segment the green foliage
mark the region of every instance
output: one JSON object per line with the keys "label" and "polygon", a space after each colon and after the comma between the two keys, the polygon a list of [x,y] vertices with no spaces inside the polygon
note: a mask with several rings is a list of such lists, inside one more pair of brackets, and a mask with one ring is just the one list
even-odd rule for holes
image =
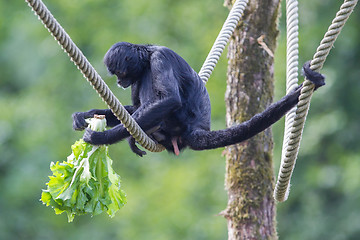
{"label": "green foliage", "polygon": [[[66,212],[68,217],[68,221],[72,222],[75,216],[86,214],[97,215],[106,211],[110,217],[114,217],[116,212],[126,203],[126,198],[125,194],[120,188],[120,178],[115,172],[112,167],[112,161],[109,156],[107,146],[93,146],[85,142],[81,139],[72,145],[72,154],[68,156],[67,161],[51,163],[50,168],[54,176],[49,176],[50,180],[47,184],[47,189],[42,191],[41,200],[47,206],[52,206],[56,214],[60,214]],[[106,124],[105,119],[93,119],[89,126],[97,131],[104,131]],[[96,122],[104,122],[100,128],[94,127],[91,124],[96,125]]]}

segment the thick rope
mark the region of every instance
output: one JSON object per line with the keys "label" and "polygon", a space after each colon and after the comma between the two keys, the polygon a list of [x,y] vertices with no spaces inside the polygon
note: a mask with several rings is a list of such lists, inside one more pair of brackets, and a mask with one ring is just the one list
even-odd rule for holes
{"label": "thick rope", "polygon": [[234,31],[234,30],[243,14],[244,10],[248,4],[248,0],[237,0],[234,4],[222,28],[211,49],[202,67],[199,72],[200,78],[206,83],[208,80],[222,53],[230,38]]}
{"label": "thick rope", "polygon": [[84,76],[98,93],[114,114],[138,143],[148,150],[154,152],[159,152],[164,150],[163,146],[155,143],[153,140],[148,137],[133,118],[129,114],[121,104],[89,62],[80,50],[61,26],[56,20],[41,0],[25,0],[45,26],[58,42]]}
{"label": "thick rope", "polygon": [[[275,189],[274,195],[276,200],[281,202],[286,200],[289,194],[287,194],[290,181],[298,151],[305,121],[309,108],[314,86],[309,80],[305,79],[297,107],[296,114],[289,138],[288,145],[284,154],[285,157],[284,162],[280,169],[279,176]],[[345,0],[333,21],[320,44],[311,62],[311,69],[318,72],[322,67],[335,41],[350,15],[357,4],[358,0]]]}
{"label": "thick rope", "polygon": [[[299,36],[298,27],[299,20],[298,7],[298,0],[286,0],[286,12],[287,34],[287,56],[286,63],[287,61],[286,74],[286,94],[292,92],[298,85],[298,63],[299,53],[298,46],[299,48],[298,40],[299,42],[298,34]],[[281,160],[281,166],[284,165],[286,148],[287,147],[291,130],[296,113],[296,107],[293,107],[285,116],[285,122],[283,144]]]}

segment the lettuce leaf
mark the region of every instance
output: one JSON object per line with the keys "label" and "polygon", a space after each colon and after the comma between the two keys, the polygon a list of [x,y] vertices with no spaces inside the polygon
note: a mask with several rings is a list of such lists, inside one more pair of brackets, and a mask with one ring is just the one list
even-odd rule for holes
{"label": "lettuce leaf", "polygon": [[[124,191],[120,189],[120,176],[112,169],[112,161],[109,155],[107,146],[94,146],[85,142],[81,138],[71,146],[72,152],[67,158],[67,161],[51,163],[50,168],[53,174],[50,178],[47,184],[47,189],[42,190],[41,200],[46,206],[50,206],[54,209],[56,214],[67,213],[69,223],[73,221],[75,215],[91,214],[93,216],[105,212],[111,217],[127,202],[126,195]],[[90,121],[89,125],[93,130],[100,131],[104,131],[106,124],[105,119],[94,119]]]}

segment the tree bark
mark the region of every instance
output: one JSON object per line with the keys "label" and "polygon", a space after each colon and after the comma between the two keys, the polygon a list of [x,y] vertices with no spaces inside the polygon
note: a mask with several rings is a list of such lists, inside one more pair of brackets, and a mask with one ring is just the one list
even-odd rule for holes
{"label": "tree bark", "polygon": [[[250,119],[255,114],[262,111],[273,102],[274,80],[274,63],[273,54],[275,50],[278,33],[277,25],[280,7],[280,0],[250,0],[241,22],[235,31],[228,48],[228,72],[226,98],[226,115],[228,127]],[[228,206],[223,212],[224,217],[228,220],[228,239],[277,239],[275,213],[275,203],[273,198],[274,180],[272,157],[273,143],[271,129],[269,129],[242,143],[235,145],[226,148],[226,172],[225,185],[228,192]],[[225,5],[229,6],[232,4],[231,0],[225,0]]]}

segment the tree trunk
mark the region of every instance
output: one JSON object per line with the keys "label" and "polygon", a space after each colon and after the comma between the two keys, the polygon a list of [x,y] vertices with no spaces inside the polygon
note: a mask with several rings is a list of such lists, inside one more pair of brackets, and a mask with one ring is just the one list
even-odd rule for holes
{"label": "tree trunk", "polygon": [[[273,54],[276,47],[276,41],[278,34],[277,24],[280,7],[280,0],[250,0],[246,11],[229,44],[228,55],[229,60],[226,99],[227,116],[227,126],[229,127],[249,119],[255,114],[262,111],[273,102],[274,86],[273,82],[274,68]],[[223,213],[228,222],[228,239],[277,239],[275,214],[275,205],[273,197],[274,181],[272,154],[273,145],[271,129],[268,129],[256,136],[240,144],[227,147],[226,152],[226,174],[225,185],[228,192],[228,206]],[[225,0],[225,5],[230,6],[232,0]]]}

